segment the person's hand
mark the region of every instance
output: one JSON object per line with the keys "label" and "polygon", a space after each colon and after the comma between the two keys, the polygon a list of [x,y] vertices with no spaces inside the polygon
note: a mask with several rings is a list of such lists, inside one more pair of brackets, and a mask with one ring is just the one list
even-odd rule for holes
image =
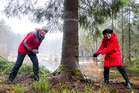
{"label": "person's hand", "polygon": [[93,54],[93,57],[97,57],[100,53],[101,52]]}
{"label": "person's hand", "polygon": [[35,48],[32,52],[35,54],[38,54],[40,52],[36,49]]}

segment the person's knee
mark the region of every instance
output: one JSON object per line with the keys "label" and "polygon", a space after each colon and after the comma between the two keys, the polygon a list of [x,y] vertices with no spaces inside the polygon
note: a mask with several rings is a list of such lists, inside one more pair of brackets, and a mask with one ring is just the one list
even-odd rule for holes
{"label": "person's knee", "polygon": [[124,67],[122,66],[117,66],[117,70],[118,69],[120,73],[126,73]]}
{"label": "person's knee", "polygon": [[17,65],[16,63],[14,67],[17,68],[19,68],[23,65],[19,63],[17,63]]}
{"label": "person's knee", "polygon": [[33,65],[36,67],[38,67],[39,63],[38,65],[38,62],[33,62]]}
{"label": "person's knee", "polygon": [[107,67],[104,67],[104,72],[109,72],[109,69],[111,68]]}

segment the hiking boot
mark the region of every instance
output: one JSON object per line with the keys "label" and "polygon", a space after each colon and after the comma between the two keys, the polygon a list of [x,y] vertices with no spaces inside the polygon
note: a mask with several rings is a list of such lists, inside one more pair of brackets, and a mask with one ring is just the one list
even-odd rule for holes
{"label": "hiking boot", "polygon": [[109,84],[109,80],[105,80],[104,82],[105,84]]}
{"label": "hiking boot", "polygon": [[8,79],[8,83],[11,84],[12,84],[13,80],[14,80],[14,76],[10,74]]}
{"label": "hiking boot", "polygon": [[126,86],[128,89],[131,89],[131,84],[128,82],[127,81]]}
{"label": "hiking boot", "polygon": [[35,81],[39,81],[39,76],[35,76],[34,74],[34,79]]}
{"label": "hiking boot", "polygon": [[128,77],[126,73],[123,73],[122,75],[126,82],[126,86],[129,90],[131,87],[131,85],[129,81]]}
{"label": "hiking boot", "polygon": [[10,79],[8,81],[9,84],[12,84],[12,81],[14,80]]}

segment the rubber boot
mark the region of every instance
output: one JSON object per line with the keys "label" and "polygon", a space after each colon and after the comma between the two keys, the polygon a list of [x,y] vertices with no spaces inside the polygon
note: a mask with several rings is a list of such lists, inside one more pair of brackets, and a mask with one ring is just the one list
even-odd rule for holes
{"label": "rubber boot", "polygon": [[37,75],[38,76],[35,75],[33,76],[35,81],[39,81],[39,76]]}
{"label": "rubber boot", "polygon": [[105,84],[109,84],[109,77],[108,73],[104,73],[104,82]]}
{"label": "rubber boot", "polygon": [[12,83],[14,79],[14,77],[13,76],[9,76],[8,81],[9,84],[13,84]]}
{"label": "rubber boot", "polygon": [[104,82],[105,84],[109,84],[109,69],[111,68],[107,67],[104,67]]}
{"label": "rubber boot", "polygon": [[126,87],[129,89],[131,89],[131,85],[129,81],[128,77],[126,73],[123,73],[122,75],[126,82]]}
{"label": "rubber boot", "polygon": [[130,83],[126,72],[123,66],[117,66],[117,67],[119,71],[122,75],[126,82],[126,86],[129,90],[131,88],[131,84]]}

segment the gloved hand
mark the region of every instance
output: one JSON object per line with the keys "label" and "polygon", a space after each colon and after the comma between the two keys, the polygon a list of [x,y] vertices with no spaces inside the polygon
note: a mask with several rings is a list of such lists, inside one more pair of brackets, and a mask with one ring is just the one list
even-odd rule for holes
{"label": "gloved hand", "polygon": [[35,54],[38,54],[40,52],[36,49],[35,48],[32,52]]}
{"label": "gloved hand", "polygon": [[93,57],[97,57],[100,53],[101,54],[100,52],[98,53],[93,54]]}

